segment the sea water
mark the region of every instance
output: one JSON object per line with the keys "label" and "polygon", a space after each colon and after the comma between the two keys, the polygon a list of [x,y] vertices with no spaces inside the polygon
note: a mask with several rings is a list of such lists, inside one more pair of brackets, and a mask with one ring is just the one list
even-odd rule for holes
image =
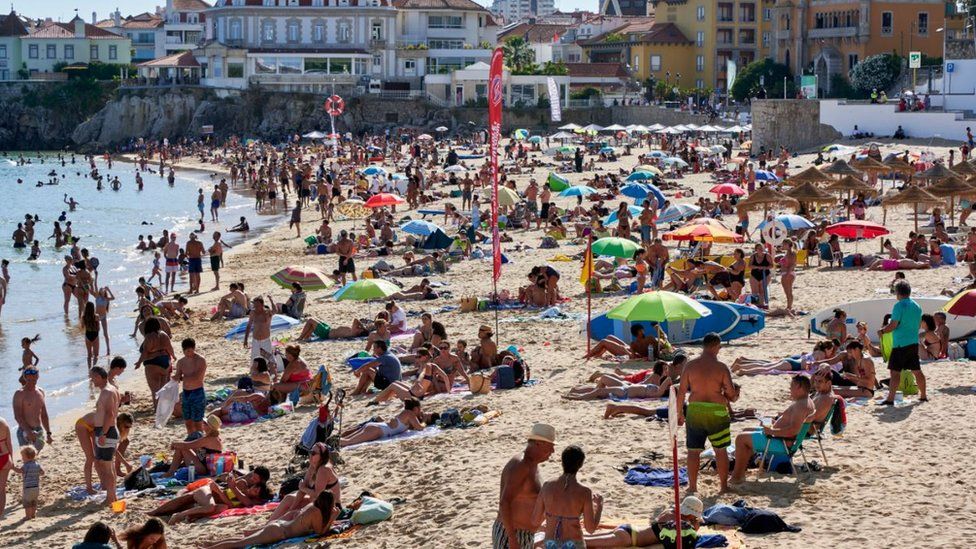
{"label": "sea water", "polygon": [[[144,187],[140,192],[135,182],[135,165],[114,161],[111,170],[103,160],[95,163],[104,177],[102,191],[97,190],[95,181],[86,176],[91,168],[82,156],[65,155],[66,164],[63,168],[56,154],[25,155],[33,163],[19,166],[15,154],[0,158],[0,259],[9,259],[10,282],[5,306],[0,314],[0,414],[13,428],[12,395],[20,387],[21,339],[40,334],[42,339],[31,347],[40,358],[38,385],[46,391],[49,416],[77,407],[94,396],[89,382],[84,337],[74,297],[71,301],[67,317],[63,312],[62,269],[69,247],[54,249],[54,239],[48,239],[61,212],[67,212],[74,237],[80,237],[79,245],[99,260],[98,285],[109,287],[117,299],[111,303],[108,322],[112,354],[123,356],[130,366],[124,376],[142,376],[142,371],[131,371],[138,356],[137,340],[130,337],[134,326],[136,297],[134,289],[140,276],[150,277],[154,253],[135,250],[139,235],[151,235],[158,241],[164,229],[177,232],[179,244],[184,248],[189,232],[198,228],[197,189],[204,189],[206,230],[198,236],[207,248],[212,244],[212,231],[221,230],[227,243],[240,242],[244,235],[223,232],[246,215],[253,233],[270,220],[259,220],[253,209],[253,199],[233,192],[219,211],[220,223],[211,223],[209,207],[214,184],[220,182],[207,173],[179,170],[173,187],[157,173],[143,172]],[[34,238],[40,241],[41,253],[38,260],[29,261],[30,249],[13,249],[11,235],[26,214],[38,215]],[[204,292],[212,287],[207,258],[201,288]],[[104,337],[100,333],[100,365],[108,367]],[[64,201],[65,193],[79,203],[75,212],[70,212]],[[177,278],[177,292],[187,290],[187,277]],[[122,185],[119,191],[111,190],[110,180],[118,175]],[[59,184],[36,186],[38,182],[49,183],[53,169]]]}

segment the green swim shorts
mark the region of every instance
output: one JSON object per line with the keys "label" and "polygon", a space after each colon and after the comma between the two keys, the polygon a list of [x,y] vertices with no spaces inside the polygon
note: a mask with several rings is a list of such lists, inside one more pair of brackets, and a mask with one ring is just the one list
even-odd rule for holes
{"label": "green swim shorts", "polygon": [[318,323],[312,333],[317,337],[321,339],[328,339],[331,331],[331,327],[327,324],[323,322]]}
{"label": "green swim shorts", "polygon": [[730,425],[731,421],[726,404],[703,402],[690,402],[687,406],[687,410],[685,414],[686,434],[686,447],[690,450],[704,450],[706,439],[710,442],[714,449],[721,449],[730,446],[731,441]]}

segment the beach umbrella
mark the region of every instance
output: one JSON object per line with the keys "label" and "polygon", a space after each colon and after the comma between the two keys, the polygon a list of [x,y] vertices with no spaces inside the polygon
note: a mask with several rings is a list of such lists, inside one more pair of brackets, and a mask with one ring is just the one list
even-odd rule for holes
{"label": "beach umbrella", "polygon": [[647,180],[654,180],[655,174],[648,171],[635,171],[629,175],[626,179],[626,181],[631,182],[639,182]]}
{"label": "beach umbrella", "polygon": [[604,237],[593,242],[591,247],[593,255],[599,255],[610,256],[625,259],[632,259],[635,253],[641,246],[631,240],[617,237]]}
{"label": "beach umbrella", "polygon": [[936,162],[929,168],[916,175],[916,178],[931,182],[941,181],[953,177],[960,177],[940,162]]}
{"label": "beach umbrella", "polygon": [[775,205],[787,205],[796,204],[797,200],[786,195],[781,192],[774,189],[770,186],[765,186],[752,193],[746,198],[740,201],[737,205],[750,209],[762,206],[764,213],[764,217],[770,206]]}
{"label": "beach umbrella", "polygon": [[559,196],[565,197],[578,196],[588,196],[600,192],[591,187],[584,185],[575,185],[567,188],[560,192]]}
{"label": "beach umbrella", "polygon": [[661,159],[662,163],[669,166],[673,164],[677,165],[682,168],[688,167],[688,163],[682,159],[678,157],[668,157]]}
{"label": "beach umbrella", "polygon": [[430,135],[425,133],[426,134],[422,134],[417,137],[418,140],[432,140],[433,138],[434,137]]}
{"label": "beach umbrella", "polygon": [[890,167],[870,157],[867,156],[857,159],[850,163],[850,166],[856,170],[868,173],[886,173],[892,171]]}
{"label": "beach umbrella", "polygon": [[815,167],[810,167],[803,171],[793,175],[788,175],[786,179],[790,184],[813,183],[827,182],[832,180],[832,178]]}
{"label": "beach umbrella", "polygon": [[455,164],[448,167],[443,171],[446,173],[462,173],[467,171],[467,168],[459,164]]}
{"label": "beach umbrella", "polygon": [[[603,221],[604,225],[607,226],[614,224],[618,222],[618,212],[619,211],[615,210],[605,217]],[[641,207],[634,205],[628,205],[627,209],[631,216],[636,218],[640,215],[643,210]]]}
{"label": "beach umbrella", "polygon": [[658,208],[663,208],[666,198],[663,193],[659,188],[648,181],[640,183],[631,183],[621,188],[621,194],[628,197],[634,198],[636,202],[647,198],[650,193],[657,200]]}
{"label": "beach umbrella", "polygon": [[729,150],[723,145],[716,144],[708,147],[708,151],[714,154],[723,154]]}
{"label": "beach umbrella", "polygon": [[[807,230],[816,227],[813,223],[806,218],[795,214],[781,214],[774,217],[772,221],[780,223],[789,231]],[[764,220],[756,227],[760,230],[771,222],[768,220]]]}
{"label": "beach umbrella", "polygon": [[373,278],[375,279],[363,279],[348,283],[333,294],[333,298],[337,301],[348,300],[364,301],[378,299],[383,299],[400,291],[399,287],[387,280]]}
{"label": "beach umbrella", "polygon": [[891,231],[883,225],[863,220],[849,220],[842,222],[836,223],[826,227],[825,232],[829,234],[848,239],[871,239],[890,234]]}
{"label": "beach umbrella", "polygon": [[440,132],[444,132],[448,131],[448,128],[444,126],[440,126],[436,128],[435,127],[435,131]]}
{"label": "beach umbrella", "polygon": [[822,172],[826,174],[841,176],[841,177],[848,176],[858,177],[862,174],[852,167],[847,161],[840,159],[823,169]]}
{"label": "beach umbrella", "polygon": [[513,138],[517,140],[523,140],[529,137],[529,131],[525,129],[516,129],[513,133]]}
{"label": "beach umbrella", "polygon": [[[521,199],[517,193],[508,187],[498,186],[498,202],[500,206],[513,206],[521,201]],[[483,191],[483,195],[489,200],[491,199],[491,188],[485,188]]]}
{"label": "beach umbrella", "polygon": [[571,139],[575,137],[573,134],[564,131],[560,131],[550,136],[550,139],[562,140],[567,139]]}
{"label": "beach umbrella", "polygon": [[835,192],[848,192],[849,194],[856,193],[868,195],[875,195],[879,193],[875,188],[859,179],[851,176],[846,176],[824,188],[826,191]]}
{"label": "beach umbrella", "polygon": [[402,224],[399,228],[406,233],[423,236],[427,236],[440,229],[438,225],[427,221],[418,219],[419,220],[412,220]]}
{"label": "beach umbrella", "polygon": [[367,176],[380,175],[384,175],[387,173],[385,169],[381,167],[375,166],[371,166],[366,168],[361,171],[362,174]]}
{"label": "beach umbrella", "polygon": [[889,168],[889,171],[897,172],[906,175],[911,175],[915,173],[915,168],[900,156],[894,156],[884,161],[883,164]]}
{"label": "beach umbrella", "polygon": [[713,186],[709,191],[709,192],[719,195],[728,195],[741,196],[747,194],[747,191],[738,185],[731,183],[724,183]]}
{"label": "beach umbrella", "polygon": [[946,313],[958,316],[976,316],[976,288],[969,290],[964,290],[950,299],[942,309]]}
{"label": "beach umbrella", "polygon": [[302,135],[303,138],[310,139],[321,139],[327,136],[325,133],[318,131],[313,131]]}
{"label": "beach umbrella", "polygon": [[599,153],[604,154],[611,154],[615,152],[615,148],[608,146],[604,146],[606,147],[602,147],[599,151]]}
{"label": "beach umbrella", "polygon": [[371,210],[365,206],[365,204],[362,200],[356,199],[348,199],[336,206],[336,211],[343,216],[350,219],[365,219],[371,215]]}
{"label": "beach umbrella", "polygon": [[949,205],[950,225],[954,219],[954,207],[956,198],[970,195],[976,192],[976,188],[969,184],[963,181],[958,177],[953,176],[945,179],[936,184],[926,188],[927,191],[937,197],[949,198]]}
{"label": "beach umbrella", "polygon": [[550,172],[547,181],[551,190],[557,192],[562,191],[566,189],[570,186],[568,179],[553,172]]}
{"label": "beach umbrella", "polygon": [[647,133],[652,130],[650,128],[642,125],[632,125],[627,127],[628,131],[632,133]]}
{"label": "beach umbrella", "polygon": [[271,276],[271,280],[284,288],[290,288],[293,283],[299,283],[304,290],[308,291],[325,289],[333,286],[333,281],[329,278],[320,270],[312,267],[289,266],[280,270]]}
{"label": "beach umbrella", "polygon": [[657,131],[661,130],[665,128],[666,127],[658,123],[656,123],[652,125],[647,127],[648,132],[649,131]]}
{"label": "beach umbrella", "polygon": [[598,132],[604,129],[603,127],[597,124],[590,124],[588,125],[583,127],[579,129],[581,129],[588,132]]}
{"label": "beach umbrella", "polygon": [[559,127],[560,130],[574,131],[581,128],[582,127],[578,125],[573,123],[570,123]]}
{"label": "beach umbrella", "polygon": [[632,296],[606,313],[608,318],[634,322],[642,321],[655,322],[694,320],[712,314],[709,309],[695,300],[683,294],[665,291],[652,291]]}
{"label": "beach umbrella", "polygon": [[389,206],[393,206],[406,203],[404,199],[396,195],[388,193],[379,193],[369,198],[365,203],[365,206],[369,208],[375,208]]}
{"label": "beach umbrella", "polygon": [[642,164],[635,167],[633,170],[634,173],[639,172],[647,172],[658,175],[662,175],[663,173],[658,167],[646,164]]}
{"label": "beach umbrella", "polygon": [[537,135],[536,136],[532,136],[528,138],[528,143],[538,144],[542,142],[542,137]]}
{"label": "beach umbrella", "polygon": [[649,157],[654,158],[659,158],[663,159],[668,157],[668,155],[665,151],[659,150],[654,150],[649,153],[648,154]]}
{"label": "beach umbrella", "polygon": [[969,162],[961,162],[952,166],[951,168],[954,173],[962,179],[968,180],[974,176],[976,176],[976,168]]}
{"label": "beach umbrella", "polygon": [[560,146],[562,147],[554,148],[555,152],[558,152],[564,154],[574,154],[576,149],[570,146]]}
{"label": "beach umbrella", "polygon": [[767,170],[755,170],[755,179],[758,181],[771,181],[778,182],[782,180],[772,172]]}
{"label": "beach umbrella", "polygon": [[902,191],[892,196],[882,200],[883,212],[883,220],[886,220],[887,209],[889,206],[904,205],[912,205],[915,213],[915,230],[918,231],[918,213],[920,205],[941,205],[945,201],[918,187],[913,185],[909,185]]}
{"label": "beach umbrella", "polygon": [[700,207],[690,204],[676,204],[670,206],[662,211],[656,220],[654,224],[665,224],[674,223],[683,219],[696,215],[701,211]]}
{"label": "beach umbrella", "polygon": [[612,125],[605,127],[601,130],[599,131],[609,131],[613,132],[618,131],[625,131],[628,129],[627,128],[618,124],[612,124]]}
{"label": "beach umbrella", "polygon": [[662,234],[662,240],[687,241],[713,242],[720,243],[732,243],[743,242],[744,237],[720,225],[705,223],[700,224],[691,222],[673,231]]}
{"label": "beach umbrella", "polygon": [[817,187],[812,181],[806,181],[784,193],[786,195],[797,200],[799,203],[824,203],[831,204],[837,201],[833,196]]}

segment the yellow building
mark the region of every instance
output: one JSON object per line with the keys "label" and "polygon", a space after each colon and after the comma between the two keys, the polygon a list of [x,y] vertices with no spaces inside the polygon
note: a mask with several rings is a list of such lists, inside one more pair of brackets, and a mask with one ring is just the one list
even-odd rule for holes
{"label": "yellow building", "polygon": [[680,86],[680,81],[689,82],[695,68],[692,53],[693,42],[681,32],[679,28],[672,23],[656,23],[646,32],[633,35],[630,41],[630,63],[634,77],[643,81],[649,78],[659,81],[673,82]]}

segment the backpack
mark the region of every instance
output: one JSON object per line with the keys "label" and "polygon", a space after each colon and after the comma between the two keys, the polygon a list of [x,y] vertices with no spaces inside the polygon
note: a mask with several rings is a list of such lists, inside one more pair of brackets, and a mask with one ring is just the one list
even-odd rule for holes
{"label": "backpack", "polygon": [[442,428],[458,427],[462,425],[462,419],[459,410],[455,408],[450,408],[441,413],[439,422]]}
{"label": "backpack", "polygon": [[155,484],[150,475],[149,471],[141,466],[125,477],[124,482],[124,486],[126,491],[136,490],[139,491],[155,487]]}
{"label": "backpack", "polygon": [[530,378],[530,372],[529,368],[523,359],[519,358],[512,363],[512,369],[514,373],[514,377],[515,387],[522,387]]}
{"label": "backpack", "polygon": [[278,495],[280,500],[286,495],[297,491],[304,477],[300,474],[289,477],[283,480],[280,487]]}

